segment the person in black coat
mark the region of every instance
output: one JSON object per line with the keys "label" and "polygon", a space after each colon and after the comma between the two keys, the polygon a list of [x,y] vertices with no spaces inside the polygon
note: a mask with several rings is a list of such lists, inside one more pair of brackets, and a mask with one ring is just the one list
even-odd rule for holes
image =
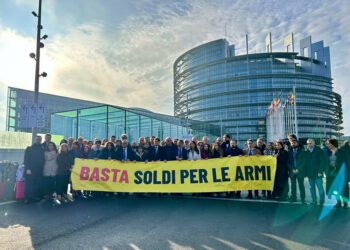
{"label": "person in black coat", "polygon": [[66,200],[64,201],[67,201],[67,193],[70,176],[72,167],[71,162],[71,158],[70,153],[68,148],[68,144],[64,143],[60,146],[58,157],[57,155],[57,164],[58,164],[56,184],[57,200],[61,201],[63,195]]}
{"label": "person in black coat", "polygon": [[166,163],[166,161],[171,161],[176,160],[177,152],[177,147],[172,141],[170,137],[167,137],[165,141],[166,143],[166,144],[163,148],[163,159]]}
{"label": "person in black coat", "polygon": [[117,157],[117,153],[116,153],[114,144],[112,142],[108,142],[105,147],[102,151],[100,157],[102,159],[106,159],[113,160],[118,159]]}
{"label": "person in black coat", "polygon": [[236,140],[232,139],[230,143],[230,147],[228,151],[227,150],[227,155],[225,155],[229,157],[234,156],[242,156],[243,154],[243,150],[238,147],[237,142]]}
{"label": "person in black coat", "polygon": [[296,188],[296,184],[298,181],[299,190],[302,203],[305,203],[305,188],[304,184],[305,170],[304,163],[305,165],[305,152],[303,148],[299,143],[297,140],[293,139],[288,153],[289,155],[289,159],[288,163],[289,173],[291,180],[291,197],[290,201],[295,202],[297,198]]}
{"label": "person in black coat", "polygon": [[283,142],[279,141],[278,140],[275,144],[275,148],[276,148],[274,157],[277,157],[277,167],[275,177],[274,185],[272,195],[273,198],[282,201],[286,200],[288,198],[289,186],[288,182],[289,172],[288,164],[289,158],[288,152],[284,150]]}
{"label": "person in black coat", "polygon": [[144,152],[143,148],[140,144],[139,146],[137,146],[135,155],[134,160],[138,162],[148,162],[148,159],[146,158],[147,156]]}
{"label": "person in black coat", "polygon": [[333,138],[327,140],[328,147],[332,152],[328,162],[327,173],[327,182],[326,184],[327,194],[330,199],[332,195],[335,195],[337,202],[336,207],[341,207],[341,197],[343,202],[344,208],[347,209],[349,200],[349,191],[350,173],[349,175],[350,153],[349,144],[345,143],[341,148],[338,148],[338,141]]}
{"label": "person in black coat", "polygon": [[41,184],[43,181],[43,169],[45,162],[44,150],[41,144],[42,138],[41,136],[36,136],[35,141],[33,145],[26,148],[24,157],[25,175],[25,201],[26,203],[30,202],[32,198],[41,198]]}
{"label": "person in black coat", "polygon": [[[228,150],[226,151],[226,155],[227,157],[242,156],[243,154],[243,150],[238,147],[237,142],[236,140],[232,139],[230,142],[230,146]],[[242,198],[241,197],[241,191],[237,191],[235,192],[229,192],[229,196],[231,197],[233,196],[238,199]]]}
{"label": "person in black coat", "polygon": [[134,161],[135,159],[135,152],[128,146],[128,142],[127,140],[123,140],[122,143],[122,147],[118,148],[118,149],[116,153],[116,159],[122,161],[122,162],[127,161]]}
{"label": "person in black coat", "polygon": [[154,141],[154,147],[153,145],[154,151],[154,161],[160,161],[164,159],[164,150],[162,146],[160,146],[160,140],[159,138],[155,138]]}
{"label": "person in black coat", "polygon": [[46,134],[45,137],[45,139],[43,143],[41,144],[44,151],[48,151],[48,145],[51,141],[52,137],[51,134]]}
{"label": "person in black coat", "polygon": [[185,147],[184,146],[184,142],[183,140],[179,140],[177,144],[177,149],[178,147],[177,152],[176,159],[179,160],[187,160],[188,158],[187,151]]}
{"label": "person in black coat", "polygon": [[224,141],[222,142],[221,147],[224,153],[224,155],[225,157],[229,155],[230,149],[230,136],[227,134],[226,133],[223,137]]}
{"label": "person in black coat", "polygon": [[326,153],[319,147],[315,145],[315,141],[312,139],[307,139],[307,149],[305,155],[305,173],[309,180],[311,197],[313,201],[313,205],[316,205],[317,203],[316,189],[315,186],[317,187],[320,197],[320,205],[323,205],[325,198],[325,192],[323,186],[323,177],[326,170],[327,164],[328,159]]}
{"label": "person in black coat", "polygon": [[143,150],[145,156],[143,157],[148,161],[154,161],[155,153],[155,151],[153,145],[152,147],[150,142],[147,141],[144,143]]}

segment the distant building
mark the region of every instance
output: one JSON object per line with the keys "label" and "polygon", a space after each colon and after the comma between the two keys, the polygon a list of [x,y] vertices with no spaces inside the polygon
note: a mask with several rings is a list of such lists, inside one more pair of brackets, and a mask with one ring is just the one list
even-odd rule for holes
{"label": "distant building", "polygon": [[[201,137],[205,135],[209,136],[213,139],[220,135],[219,127],[211,124],[195,121],[152,112],[142,108],[127,108],[88,101],[43,93],[39,93],[39,103],[43,103],[47,106],[45,127],[38,129],[38,133],[51,133],[58,136],[70,137],[71,136],[75,138],[79,136],[92,140],[96,137],[103,138],[113,135],[119,136],[125,132],[128,136],[129,140],[136,140],[141,136],[156,136],[163,140],[166,136],[182,138],[187,138],[192,135]],[[20,109],[22,105],[33,103],[33,91],[9,87],[8,90],[8,100],[6,130],[14,132],[31,132],[32,128],[21,128],[20,119]],[[9,133],[12,137],[13,139],[14,135]]]}
{"label": "distant building", "polygon": [[292,34],[286,37],[284,41],[284,52],[273,52],[271,34],[266,37],[266,53],[248,53],[248,40],[247,42],[247,54],[235,55],[235,46],[229,44],[226,39],[221,39],[198,46],[182,54],[174,63],[174,115],[178,117],[187,117],[191,119],[209,122],[222,127],[222,133],[226,133],[242,142],[250,138],[262,137],[266,139],[266,112],[270,102],[278,96],[281,92],[287,95],[295,88],[297,123],[299,137],[314,138],[338,136],[342,121],[342,113],[341,96],[333,91],[333,80],[331,76],[330,49],[323,46],[323,41],[312,43],[310,36],[300,41],[300,53],[294,52],[294,43]]}
{"label": "distant building", "polygon": [[[22,132],[30,132],[33,130],[30,128],[21,128],[20,121],[20,111],[21,105],[33,103],[34,95],[33,91],[26,90],[12,87],[8,87],[7,104],[7,110],[6,129],[7,131]],[[99,105],[103,105],[100,103],[94,102],[72,98],[43,93],[39,93],[38,102],[46,104],[46,112],[45,127],[41,128],[38,128],[38,133],[49,133],[51,125],[50,122],[50,117],[51,113],[67,110],[69,110],[90,107]]]}
{"label": "distant building", "polygon": [[51,133],[58,135],[62,135],[66,138],[71,136],[75,138],[78,136],[82,136],[86,139],[92,140],[97,137],[101,139],[108,138],[113,134],[119,138],[121,134],[127,134],[128,141],[138,141],[139,137],[155,136],[163,140],[167,137],[184,139],[186,138],[191,139],[191,134],[201,138],[206,135],[213,141],[220,133],[219,127],[214,125],[197,121],[184,119],[168,115],[155,113],[145,109],[137,108],[129,108],[107,105],[93,107],[80,109],[55,113],[51,115]]}

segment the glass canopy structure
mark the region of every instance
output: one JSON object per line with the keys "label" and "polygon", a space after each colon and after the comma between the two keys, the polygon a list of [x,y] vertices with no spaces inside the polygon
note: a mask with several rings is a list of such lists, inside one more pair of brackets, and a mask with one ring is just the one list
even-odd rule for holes
{"label": "glass canopy structure", "polygon": [[85,108],[55,113],[51,114],[51,128],[50,133],[58,135],[62,135],[66,138],[71,137],[76,138],[80,136],[92,141],[96,137],[100,139],[108,138],[114,134],[118,139],[121,134],[127,134],[129,141],[137,141],[139,137],[154,136],[158,137],[163,141],[166,137],[179,138],[187,138],[191,136],[197,136],[199,139],[206,135],[212,140],[220,135],[220,127],[207,123],[160,114],[154,113],[145,109],[135,108],[125,108],[116,106],[105,105],[88,108]]}

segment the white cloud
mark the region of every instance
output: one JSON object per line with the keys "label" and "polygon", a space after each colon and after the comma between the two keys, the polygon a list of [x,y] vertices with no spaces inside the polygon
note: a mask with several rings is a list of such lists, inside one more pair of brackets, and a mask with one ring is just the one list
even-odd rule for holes
{"label": "white cloud", "polygon": [[[274,50],[282,50],[282,38],[292,31],[295,35],[296,49],[298,50],[298,41],[308,35],[313,35],[313,41],[322,40],[331,47],[332,72],[335,80],[335,90],[342,94],[345,118],[345,125],[350,133],[350,99],[348,92],[347,82],[350,77],[350,53],[348,49],[350,42],[350,20],[349,16],[350,6],[342,1],[295,1],[291,2],[279,1],[208,1],[195,0],[191,1],[132,1],[139,14],[127,18],[123,23],[115,25],[106,21],[90,19],[80,26],[67,28],[65,34],[50,35],[43,53],[42,69],[49,73],[49,78],[42,81],[42,90],[52,93],[124,106],[143,107],[159,112],[173,114],[173,63],[179,55],[195,46],[213,40],[224,37],[225,24],[227,24],[227,37],[230,42],[236,45],[238,55],[245,52],[245,34],[249,33],[249,42],[250,52],[263,52],[265,46],[264,41],[266,34],[272,31]],[[34,64],[27,55],[32,50],[35,43],[32,38],[22,37],[12,31],[0,27],[0,52],[5,52],[9,57],[13,52],[21,59],[8,64],[0,61],[7,70],[6,76],[0,76],[0,81],[7,84],[32,89],[34,69]],[[14,49],[12,41],[18,42],[19,51]],[[16,68],[21,70],[21,74],[17,74]],[[330,16],[329,13],[338,13]]]}

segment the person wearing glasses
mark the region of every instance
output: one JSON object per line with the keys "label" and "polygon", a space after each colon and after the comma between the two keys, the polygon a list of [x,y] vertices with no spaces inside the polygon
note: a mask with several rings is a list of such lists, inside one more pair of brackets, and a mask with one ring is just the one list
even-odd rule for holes
{"label": "person wearing glasses", "polygon": [[[261,155],[261,151],[258,149],[254,147],[254,144],[252,139],[248,139],[250,140],[247,140],[247,148],[243,150],[243,155],[246,156],[253,156],[257,155],[257,156]],[[250,190],[249,189],[247,198],[249,199],[253,199],[252,190]],[[256,190],[253,192],[255,193],[255,197],[256,199],[260,199],[259,192],[260,191]]]}

